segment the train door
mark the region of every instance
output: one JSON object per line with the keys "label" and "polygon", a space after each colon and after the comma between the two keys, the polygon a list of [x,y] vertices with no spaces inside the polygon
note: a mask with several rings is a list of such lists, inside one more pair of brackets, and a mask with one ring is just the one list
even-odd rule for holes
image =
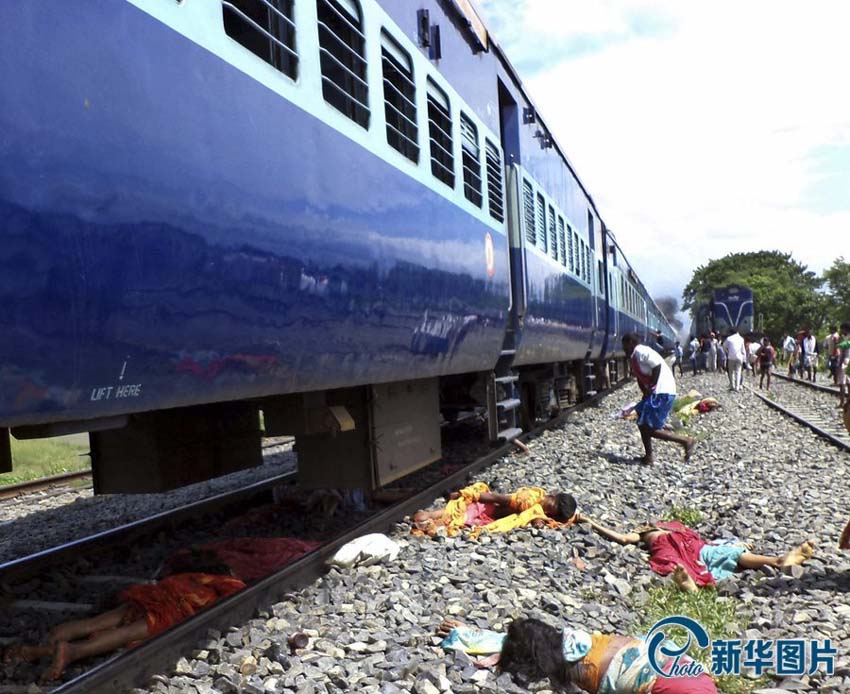
{"label": "train door", "polygon": [[517,167],[520,163],[520,113],[517,103],[505,85],[499,79],[498,86],[501,143],[504,154],[504,159],[507,200],[507,225],[512,290],[512,312],[510,329],[516,332],[517,344],[521,324],[526,311],[527,298],[525,256],[523,249],[524,242],[521,227],[521,199],[519,195],[519,178]]}

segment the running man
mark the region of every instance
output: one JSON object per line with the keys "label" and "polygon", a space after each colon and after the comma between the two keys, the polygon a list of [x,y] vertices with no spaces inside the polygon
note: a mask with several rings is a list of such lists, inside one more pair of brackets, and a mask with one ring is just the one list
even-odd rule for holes
{"label": "running man", "polygon": [[684,448],[685,460],[689,460],[696,443],[696,439],[678,435],[662,429],[668,418],[676,397],[676,383],[671,369],[655,351],[640,343],[640,338],[631,332],[622,337],[624,351],[630,360],[632,372],[635,376],[643,397],[634,409],[638,415],[637,421],[645,451],[642,462],[649,464],[654,462],[652,438],[677,443]]}

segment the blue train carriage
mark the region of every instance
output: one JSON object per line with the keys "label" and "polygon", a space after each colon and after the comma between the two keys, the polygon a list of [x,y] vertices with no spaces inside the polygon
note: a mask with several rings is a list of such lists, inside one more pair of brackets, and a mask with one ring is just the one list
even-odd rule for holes
{"label": "blue train carriage", "polygon": [[[439,409],[488,404],[494,437],[515,437],[522,394],[543,402],[546,383],[578,381],[574,398],[593,390],[589,374],[606,352],[606,234],[592,203],[529,101],[514,71],[468,4],[430,0],[414,8],[405,0],[234,0],[191,2],[81,0],[71,6],[42,2],[2,4],[0,17],[15,37],[0,43],[0,206],[3,388],[0,392],[0,462],[10,468],[8,433],[22,439],[88,430],[97,492],[156,491],[261,463],[260,434],[297,436],[300,480],[306,485],[374,488],[440,457]],[[529,187],[535,211],[523,207]],[[526,406],[526,419],[535,419],[537,406]]]}

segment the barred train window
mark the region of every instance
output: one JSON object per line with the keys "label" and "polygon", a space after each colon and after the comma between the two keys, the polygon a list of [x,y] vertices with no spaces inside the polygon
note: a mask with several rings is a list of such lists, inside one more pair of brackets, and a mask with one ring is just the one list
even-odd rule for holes
{"label": "barred train window", "polygon": [[548,209],[549,218],[548,219],[549,241],[549,255],[557,261],[558,254],[558,250],[556,226],[556,220],[554,208],[550,205]]}
{"label": "barred train window", "polygon": [[603,264],[601,259],[597,261],[598,283],[598,291],[601,296],[605,293],[605,277],[603,269]]}
{"label": "barred train window", "polygon": [[365,37],[362,31],[362,18],[357,0],[317,0],[319,45],[323,95],[326,102],[364,128],[368,128],[370,113],[368,103],[368,84],[366,80]]}
{"label": "barred train window", "polygon": [[387,143],[413,162],[419,162],[418,130],[415,97],[415,87],[411,58],[386,32],[382,32],[382,63]]}
{"label": "barred train window", "polygon": [[562,266],[567,267],[566,253],[565,223],[563,218],[559,214],[558,218],[559,260]]}
{"label": "barred train window", "polygon": [[502,167],[501,156],[499,150],[490,141],[485,139],[486,164],[487,172],[488,204],[491,217],[500,222],[504,222],[504,207],[503,190]]}
{"label": "barred train window", "polygon": [[225,34],[283,73],[293,79],[297,78],[298,58],[295,48],[295,25],[293,19],[293,0],[222,0],[222,11]]}
{"label": "barred train window", "polygon": [[539,192],[537,195],[537,232],[536,234],[537,246],[545,253],[547,249],[546,234],[546,208],[544,198]]}
{"label": "barred train window", "polygon": [[526,238],[528,243],[534,245],[536,238],[535,209],[534,204],[534,196],[531,184],[527,180],[523,180],[523,195]]}
{"label": "barred train window", "polygon": [[460,117],[461,133],[462,161],[465,197],[476,206],[481,207],[483,197],[482,192],[481,166],[480,159],[480,150],[477,127],[462,111]]}
{"label": "barred train window", "polygon": [[427,85],[427,95],[431,164],[432,174],[437,178],[453,188],[455,180],[452,129],[450,103],[447,95],[429,78]]}
{"label": "barred train window", "polygon": [[574,273],[577,277],[581,277],[580,248],[579,240],[577,232],[573,231],[573,240],[574,262],[574,268],[573,266]]}

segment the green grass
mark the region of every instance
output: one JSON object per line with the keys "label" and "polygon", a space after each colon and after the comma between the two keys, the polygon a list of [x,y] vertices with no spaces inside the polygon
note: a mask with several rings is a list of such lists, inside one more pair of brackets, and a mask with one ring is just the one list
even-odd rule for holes
{"label": "green grass", "polygon": [[0,474],[0,486],[7,485],[69,472],[90,468],[90,458],[84,455],[88,452],[88,444],[78,439],[59,438],[55,439],[42,439],[19,441],[12,437],[11,441],[13,461],[13,469],[11,473]]}
{"label": "green grass", "polygon": [[698,509],[691,507],[679,507],[673,506],[663,514],[662,520],[671,521],[678,521],[690,527],[696,527],[703,519],[702,513]]}
{"label": "green grass", "polygon": [[[710,587],[704,588],[695,593],[684,593],[669,583],[649,589],[645,602],[635,606],[635,611],[641,615],[636,630],[645,634],[661,619],[676,615],[687,616],[699,622],[709,633],[711,638],[740,639],[749,620],[749,615],[742,610],[739,601],[717,595],[716,590]],[[765,675],[755,680],[742,676],[724,676],[715,679],[718,690],[724,694],[750,694],[756,689],[769,686],[770,678]],[[710,668],[710,652],[694,648],[688,655]],[[673,641],[683,643],[688,639],[683,630],[671,629],[668,635]]]}

